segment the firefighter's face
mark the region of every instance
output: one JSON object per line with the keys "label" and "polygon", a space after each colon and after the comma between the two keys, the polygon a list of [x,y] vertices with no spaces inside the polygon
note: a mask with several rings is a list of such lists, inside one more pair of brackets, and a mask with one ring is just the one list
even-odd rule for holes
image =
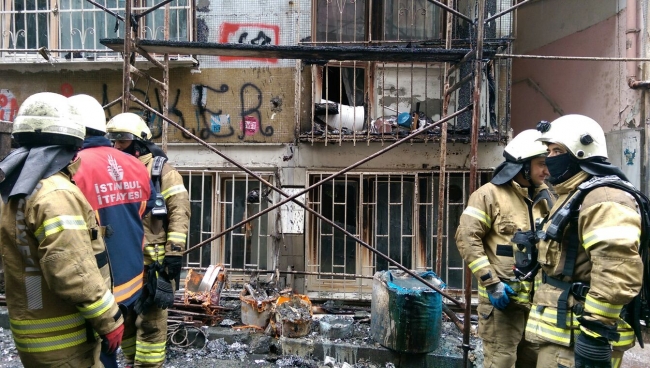
{"label": "firefighter's face", "polygon": [[132,141],[133,140],[115,140],[113,143],[115,148],[121,151],[123,151],[129,147],[131,145]]}
{"label": "firefighter's face", "polygon": [[536,187],[544,183],[544,180],[550,175],[545,162],[545,157],[538,157],[531,160],[531,169],[530,174],[531,180]]}
{"label": "firefighter's face", "polygon": [[549,143],[547,147],[548,155],[548,157],[552,157],[567,153],[567,150],[562,146],[558,144],[553,143]]}

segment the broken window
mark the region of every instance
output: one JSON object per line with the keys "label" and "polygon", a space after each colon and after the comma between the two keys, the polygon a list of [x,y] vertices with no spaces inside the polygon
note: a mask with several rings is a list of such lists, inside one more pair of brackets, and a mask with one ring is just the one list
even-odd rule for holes
{"label": "broken window", "polygon": [[[268,264],[267,259],[269,243],[269,236],[268,215],[266,214],[237,228],[223,236],[224,252],[223,263],[228,267],[235,269],[259,269],[266,270]],[[226,229],[267,208],[272,201],[269,197],[270,189],[254,178],[244,177],[238,177],[233,174],[228,177],[222,178],[221,209],[223,229]]]}

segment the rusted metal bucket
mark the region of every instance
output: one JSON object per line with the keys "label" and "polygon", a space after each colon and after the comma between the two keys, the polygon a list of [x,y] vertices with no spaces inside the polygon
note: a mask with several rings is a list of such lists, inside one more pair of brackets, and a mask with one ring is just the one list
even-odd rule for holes
{"label": "rusted metal bucket", "polygon": [[302,337],[308,334],[310,330],[312,319],[311,300],[305,295],[296,295],[290,296],[282,296],[278,298],[275,308],[275,321],[277,330],[281,331],[282,336],[294,338]]}
{"label": "rusted metal bucket", "polygon": [[272,314],[274,304],[278,298],[277,296],[273,296],[263,299],[256,299],[255,295],[251,295],[249,291],[250,287],[244,287],[240,293],[241,309],[241,320],[244,325],[256,326],[264,329],[268,324]]}

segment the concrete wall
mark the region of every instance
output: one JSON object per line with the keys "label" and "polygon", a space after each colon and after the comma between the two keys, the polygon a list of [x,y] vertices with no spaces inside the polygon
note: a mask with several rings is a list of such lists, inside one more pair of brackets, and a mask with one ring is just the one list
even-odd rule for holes
{"label": "concrete wall", "polygon": [[[577,113],[589,116],[598,121],[606,132],[640,125],[641,91],[628,89],[626,78],[625,62],[535,60],[515,59],[513,63],[512,107],[512,126],[516,133],[524,129],[534,127],[539,120],[552,120],[563,114]],[[527,54],[542,55],[609,57],[625,57],[625,10],[597,22],[601,18],[615,10],[616,3],[612,1],[598,5],[602,1],[590,2],[582,8],[563,8],[558,3],[575,6],[581,1],[539,1],[521,11],[518,23],[518,35],[525,35],[515,41],[515,50],[527,50]],[[537,18],[550,18],[547,25],[533,20],[533,11],[538,11]],[[558,6],[551,12],[551,5]],[[571,9],[578,12],[566,13]],[[532,33],[538,34],[536,39]]]}
{"label": "concrete wall", "polygon": [[[183,125],[194,134],[209,142],[292,142],[294,138],[295,122],[295,99],[294,68],[273,68],[256,67],[248,69],[205,69],[200,73],[191,73],[189,69],[183,68],[172,69],[170,73],[169,117]],[[60,93],[68,96],[81,93],[89,94],[105,104],[121,96],[122,86],[122,71],[103,69],[98,71],[81,71],[59,70],[55,72],[22,73],[14,71],[0,70],[0,97],[9,101],[6,105],[19,106],[25,98],[34,93],[45,91]],[[149,101],[150,106],[162,112],[159,90],[141,79],[132,90],[134,95],[142,101]],[[162,135],[162,120],[151,115],[147,120],[156,139]],[[175,127],[170,127],[169,142],[194,142]],[[121,112],[121,105],[114,105],[107,113],[108,118]],[[141,107],[131,102],[131,111],[148,116]],[[13,120],[16,110],[6,109],[1,112],[8,116],[7,120]],[[160,73],[152,72],[153,76],[161,79]]]}

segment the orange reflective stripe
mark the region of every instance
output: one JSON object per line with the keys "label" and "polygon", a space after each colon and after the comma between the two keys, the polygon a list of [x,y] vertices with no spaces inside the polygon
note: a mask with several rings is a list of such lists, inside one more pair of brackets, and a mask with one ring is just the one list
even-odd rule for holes
{"label": "orange reflective stripe", "polygon": [[125,283],[117,286],[114,288],[113,292],[116,302],[119,303],[129,298],[142,288],[143,282],[143,272],[132,279]]}

